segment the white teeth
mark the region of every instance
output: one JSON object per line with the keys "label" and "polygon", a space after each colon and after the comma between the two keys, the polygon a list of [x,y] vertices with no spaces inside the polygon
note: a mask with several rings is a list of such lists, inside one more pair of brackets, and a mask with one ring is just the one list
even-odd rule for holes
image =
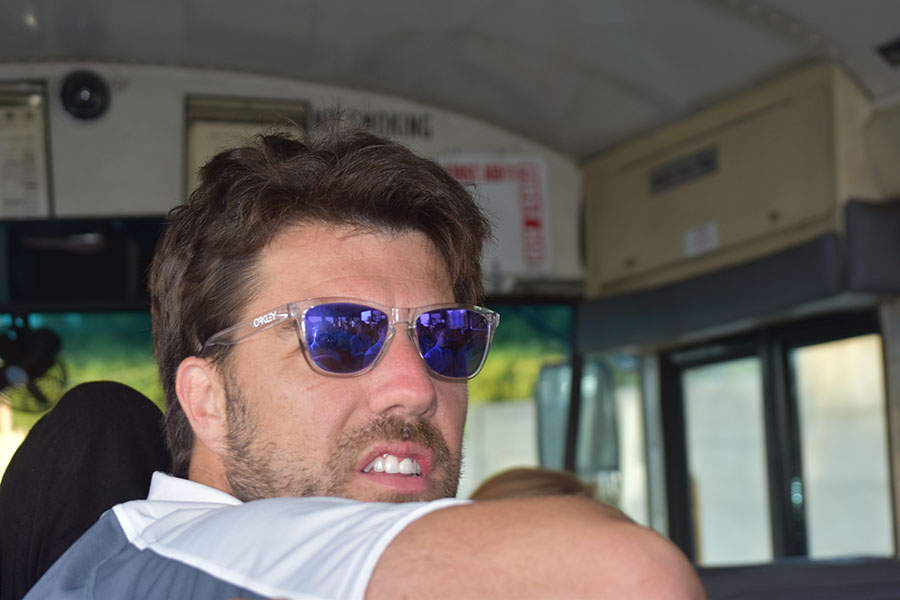
{"label": "white teeth", "polygon": [[393,455],[389,455],[384,459],[385,469],[385,473],[392,474],[399,473],[399,461],[397,457]]}
{"label": "white teeth", "polygon": [[394,455],[385,454],[376,458],[362,470],[367,473],[371,472],[420,476],[422,472],[421,465],[414,459],[408,457],[401,459]]}

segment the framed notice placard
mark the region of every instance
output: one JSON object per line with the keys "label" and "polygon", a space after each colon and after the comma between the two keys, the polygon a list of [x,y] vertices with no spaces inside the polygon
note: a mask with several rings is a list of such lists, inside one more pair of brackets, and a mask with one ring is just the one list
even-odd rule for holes
{"label": "framed notice placard", "polygon": [[311,112],[309,103],[305,101],[287,101],[200,96],[188,96],[186,103],[186,195],[197,186],[197,176],[199,168],[220,151],[241,144],[256,134],[274,131],[282,127],[307,128]]}
{"label": "framed notice placard", "polygon": [[0,82],[0,218],[31,218],[51,216],[51,207],[47,144],[45,85],[40,82]]}
{"label": "framed notice placard", "polygon": [[474,186],[475,197],[492,218],[498,245],[494,248],[487,248],[485,260],[488,272],[497,270],[504,275],[527,276],[545,271],[551,265],[551,247],[548,206],[546,165],[541,157],[479,154],[442,155],[437,159],[447,171],[463,184]]}

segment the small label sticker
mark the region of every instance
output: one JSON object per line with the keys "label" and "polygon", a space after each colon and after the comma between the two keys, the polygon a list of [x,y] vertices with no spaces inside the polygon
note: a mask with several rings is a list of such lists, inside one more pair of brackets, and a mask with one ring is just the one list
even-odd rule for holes
{"label": "small label sticker", "polygon": [[683,236],[683,243],[684,255],[688,257],[692,257],[711,252],[719,248],[719,232],[717,223],[713,222],[708,222],[701,225],[686,230]]}

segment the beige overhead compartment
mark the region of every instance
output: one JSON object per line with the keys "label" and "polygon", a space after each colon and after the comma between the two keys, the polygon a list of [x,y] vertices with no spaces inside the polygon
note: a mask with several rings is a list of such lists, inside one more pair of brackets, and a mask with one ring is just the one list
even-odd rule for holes
{"label": "beige overhead compartment", "polygon": [[830,64],[818,64],[795,70],[662,129],[625,144],[585,164],[587,289],[591,298],[633,291],[671,283],[737,264],[808,241],[825,232],[841,230],[842,205],[850,198],[879,199],[884,194],[873,174],[863,133],[873,110],[864,94],[840,68]]}
{"label": "beige overhead compartment", "polygon": [[877,183],[885,196],[893,198],[900,198],[900,101],[889,106],[877,110],[867,124],[864,131],[868,154],[872,164]]}

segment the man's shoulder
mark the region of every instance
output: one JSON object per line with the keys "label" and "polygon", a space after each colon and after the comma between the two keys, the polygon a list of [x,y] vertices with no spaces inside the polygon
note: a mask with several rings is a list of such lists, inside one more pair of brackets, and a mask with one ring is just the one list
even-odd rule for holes
{"label": "man's shoulder", "polygon": [[[135,590],[134,598],[178,597],[184,589],[206,589],[216,597],[253,595],[328,598],[363,597],[370,575],[383,551],[405,526],[427,513],[447,505],[461,502],[452,500],[404,505],[365,503],[338,498],[280,498],[244,503],[215,503],[202,496],[183,501],[165,494],[160,498],[124,503],[107,512],[46,574],[29,598],[113,598],[123,585]],[[151,590],[142,590],[140,582],[153,582]],[[81,590],[72,596],[59,590]],[[91,594],[83,591],[91,584]]]}
{"label": "man's shoulder", "polygon": [[[465,502],[457,500],[402,504],[361,502],[340,498],[274,498],[212,509],[183,507],[146,524],[131,541],[135,546],[206,570],[225,580],[241,582],[261,594],[276,597],[303,595],[326,598],[362,598],[372,572],[385,549],[406,526],[421,517],[440,508]],[[139,502],[121,506],[119,512],[132,515],[147,511],[148,507]]]}
{"label": "man's shoulder", "polygon": [[190,564],[135,546],[130,540],[115,512],[110,509],[61,556],[26,595],[27,600],[117,599],[122,597],[123,590],[127,589],[129,598],[136,600],[160,600],[184,596],[183,592],[188,589],[199,597],[235,597],[253,595],[252,591],[216,576]]}
{"label": "man's shoulder", "polygon": [[[114,514],[108,510],[104,515],[67,550],[42,577],[26,596],[28,600],[48,598],[89,597],[85,592],[92,576],[103,563],[123,550],[129,543]],[[62,595],[62,590],[69,590],[69,596]]]}

